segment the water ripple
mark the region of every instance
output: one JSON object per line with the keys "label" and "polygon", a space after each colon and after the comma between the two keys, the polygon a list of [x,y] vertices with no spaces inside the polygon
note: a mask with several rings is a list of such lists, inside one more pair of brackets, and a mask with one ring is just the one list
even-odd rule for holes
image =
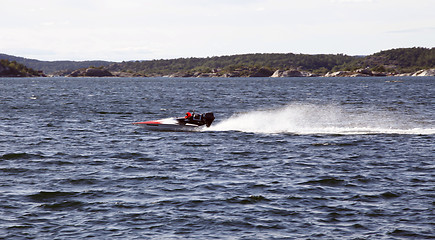
{"label": "water ripple", "polygon": [[[394,86],[377,79],[262,79],[156,79],[152,78],[112,79],[51,79],[1,79],[0,92],[1,100],[0,153],[0,239],[310,239],[433,239],[434,197],[433,121],[435,112],[428,106],[433,106],[433,79],[405,79],[401,85]],[[211,129],[198,132],[155,132],[137,128],[131,122],[167,118],[191,109],[202,111],[214,111],[217,118]]]}

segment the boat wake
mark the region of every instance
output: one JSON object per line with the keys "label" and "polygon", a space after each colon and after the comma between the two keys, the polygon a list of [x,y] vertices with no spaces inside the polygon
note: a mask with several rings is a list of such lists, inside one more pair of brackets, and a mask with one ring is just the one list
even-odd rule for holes
{"label": "boat wake", "polygon": [[333,105],[299,104],[291,104],[284,107],[276,109],[257,110],[250,112],[237,114],[210,127],[209,131],[236,131],[258,133],[269,133],[312,134],[336,134],[343,135],[366,134],[407,134],[428,135],[435,134],[435,128],[427,121],[419,121],[410,119],[410,117],[398,116],[398,113],[363,109],[355,109],[349,110],[339,106]]}

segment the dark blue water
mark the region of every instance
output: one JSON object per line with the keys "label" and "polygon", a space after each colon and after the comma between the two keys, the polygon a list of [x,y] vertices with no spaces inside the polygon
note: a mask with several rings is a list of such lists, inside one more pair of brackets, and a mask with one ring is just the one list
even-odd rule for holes
{"label": "dark blue water", "polygon": [[[226,79],[105,78],[101,79],[38,78],[6,79],[0,81],[0,239],[336,239],[435,239],[435,146],[435,78],[364,78]],[[151,132],[130,123],[182,115],[190,109],[215,112],[216,121],[209,130],[197,132]]]}

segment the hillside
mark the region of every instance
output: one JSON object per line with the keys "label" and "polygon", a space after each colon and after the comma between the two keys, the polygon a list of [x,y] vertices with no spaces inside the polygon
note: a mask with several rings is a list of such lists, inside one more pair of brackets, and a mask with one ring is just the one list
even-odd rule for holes
{"label": "hillside", "polygon": [[168,75],[174,74],[188,76],[195,74],[216,73],[222,76],[227,74],[237,76],[245,76],[262,70],[274,71],[278,69],[286,70],[291,69],[295,69],[321,73],[325,73],[338,65],[342,65],[353,61],[359,58],[340,54],[336,55],[331,55],[321,54],[317,55],[297,54],[287,53],[289,54],[249,54],[226,56],[202,58],[184,58],[165,60],[139,61],[115,63],[105,68],[113,72],[124,72],[133,73],[143,76]]}
{"label": "hillside", "polygon": [[368,56],[351,56],[340,54],[323,54],[311,55],[307,54],[279,53],[247,54],[201,58],[184,58],[160,60],[116,62],[98,61],[42,61],[0,54],[0,59],[6,59],[25,65],[30,68],[41,70],[45,73],[66,76],[94,76],[95,74],[88,75],[88,71],[94,73],[99,70],[98,76],[118,76],[122,77],[141,76],[202,77],[268,77],[272,76],[285,77],[324,76],[380,76],[404,74],[410,75],[421,70],[435,68],[435,48],[416,48],[401,48],[382,51]]}
{"label": "hillside", "polygon": [[435,48],[401,48],[382,51],[365,57],[351,56],[340,54],[335,55],[329,54],[307,55],[309,54],[248,54],[216,57],[200,58],[185,58],[165,60],[141,61],[115,63],[105,68],[110,71],[138,76],[158,76],[195,77],[199,76],[204,77],[212,76],[227,77],[246,77],[253,76],[264,77],[271,76],[275,71],[280,76],[301,76],[321,76],[331,72],[344,72],[339,76],[381,76],[402,74],[406,73],[411,74],[423,69],[428,69],[435,68]]}
{"label": "hillside", "polygon": [[415,72],[422,69],[428,69],[435,68],[435,48],[428,49],[428,48],[416,48],[401,48],[382,51],[374,54],[336,67],[334,70],[352,70],[368,68],[379,72],[402,73],[408,73]]}
{"label": "hillside", "polygon": [[21,57],[18,57],[0,53],[0,59],[5,59],[11,61],[15,61],[26,66],[37,70],[42,71],[46,74],[52,74],[56,72],[63,71],[71,72],[80,68],[97,67],[108,66],[114,62],[102,61],[42,61],[33,59],[29,59]]}
{"label": "hillside", "polygon": [[0,77],[41,77],[45,75],[43,73],[27,67],[22,64],[18,63],[14,61],[4,60],[0,60]]}

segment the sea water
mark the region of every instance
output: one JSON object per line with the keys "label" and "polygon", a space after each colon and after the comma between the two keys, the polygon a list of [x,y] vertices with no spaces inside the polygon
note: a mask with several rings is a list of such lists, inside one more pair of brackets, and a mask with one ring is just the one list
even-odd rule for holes
{"label": "sea water", "polygon": [[[415,78],[119,78],[0,78],[0,239],[322,239],[435,239],[435,187],[435,77]],[[216,120],[210,128],[195,132],[165,132],[147,131],[130,123],[184,115],[189,110],[215,113]]]}

